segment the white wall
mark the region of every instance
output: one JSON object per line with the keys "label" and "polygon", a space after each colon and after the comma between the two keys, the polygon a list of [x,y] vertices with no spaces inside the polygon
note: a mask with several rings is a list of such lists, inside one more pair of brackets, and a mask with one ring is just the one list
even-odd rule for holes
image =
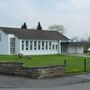
{"label": "white wall", "polygon": [[83,51],[83,46],[68,46],[68,48],[67,52],[72,54],[76,54],[74,53],[78,54],[81,53],[82,55]]}
{"label": "white wall", "polygon": [[[11,55],[10,50],[10,38],[15,38],[15,54],[17,54],[21,53],[25,55],[42,55],[53,54],[57,54],[61,53],[61,47],[60,43],[61,45],[60,41],[55,40],[28,40],[31,41],[44,41],[47,42],[45,41],[50,42],[51,41],[52,45],[54,45],[58,44],[57,45],[57,49],[54,49],[54,51],[52,46],[51,45],[51,49],[50,50],[48,46],[48,50],[43,49],[45,50],[37,50],[39,49],[35,50],[33,48],[33,50],[28,49],[30,50],[22,50],[22,40],[17,38],[14,34],[5,34],[1,29],[0,32],[2,36],[2,40],[0,42],[0,48],[1,46],[0,50],[0,54],[5,54],[3,55],[7,54],[5,55]],[[42,49],[42,44],[41,47]],[[45,44],[44,47],[45,49]],[[34,44],[33,47],[34,48]],[[49,46],[49,43],[48,44]],[[37,46],[38,48],[38,45]]]}
{"label": "white wall", "polygon": [[15,38],[14,34],[8,34],[8,54],[10,55],[11,54],[10,51],[10,38]]}
{"label": "white wall", "polygon": [[84,46],[81,46],[77,47],[77,53],[83,53],[84,51]]}
{"label": "white wall", "polygon": [[20,52],[20,42],[21,40],[16,37],[15,38],[15,54],[17,54],[17,56]]}
{"label": "white wall", "polygon": [[[24,55],[47,55],[47,54],[58,54],[58,49],[57,50],[54,50],[51,48],[51,50],[48,49],[48,50],[38,50],[39,49],[35,50],[33,49],[33,50],[22,50],[22,49],[20,49],[20,53],[24,54]],[[52,42],[52,46],[54,44],[54,45],[57,44],[58,45],[58,41],[52,41],[50,40]],[[45,41],[46,42],[46,41],[49,41],[49,40],[42,40],[42,41]],[[20,47],[22,47],[22,45],[20,44]],[[41,41],[41,40],[37,40],[37,41]],[[31,41],[34,41],[34,40],[31,40]],[[22,40],[20,42],[22,42]],[[61,52],[60,50],[59,52]],[[37,45],[38,48],[38,45]],[[36,41],[36,40],[35,40]],[[58,46],[57,46],[58,47]],[[45,47],[44,48],[45,48]],[[60,47],[59,47],[60,48]],[[60,49],[61,50],[61,49]]]}
{"label": "white wall", "polygon": [[9,55],[10,53],[10,38],[15,38],[15,54],[19,54],[20,52],[20,39],[19,39],[13,34],[9,34],[8,37],[8,41],[9,45],[8,43],[9,49],[8,47],[9,51]]}
{"label": "white wall", "polygon": [[[50,42],[51,41],[52,45],[50,51],[48,47],[48,50],[44,49],[43,51],[42,49],[40,50],[36,49],[35,51],[34,49],[32,50],[31,51],[29,46],[29,50],[22,50],[22,40],[17,38],[17,37],[12,34],[8,34],[8,35],[1,30],[0,31],[1,35],[0,48],[0,54],[4,54],[9,55],[10,53],[10,38],[15,38],[15,54],[17,54],[21,53],[25,55],[40,55],[55,54],[61,54],[61,41],[56,40],[28,40],[31,41],[43,41],[47,42],[45,41]],[[68,46],[67,51],[67,53],[83,53],[83,46]],[[58,46],[57,45],[58,48],[53,50],[53,47],[52,46],[57,44]],[[38,45],[37,46],[38,48]],[[42,45],[41,46],[42,48]],[[44,47],[45,49],[45,46]]]}
{"label": "white wall", "polygon": [[[17,54],[21,53],[25,55],[40,55],[55,54],[61,54],[61,41],[55,40],[28,40],[31,41],[42,41],[47,42],[45,41],[50,42],[52,43],[51,49],[48,48],[48,50],[44,49],[43,51],[41,48],[41,50],[36,49],[35,51],[34,49],[32,50],[31,51],[29,46],[29,50],[22,50],[22,40],[17,38],[17,37],[13,35],[15,34],[8,34],[4,33],[1,29],[0,31],[1,35],[0,48],[0,54],[4,54],[9,55],[10,53],[10,38],[15,38],[15,54]],[[68,46],[67,53],[83,53],[83,46]],[[58,48],[53,50],[53,45],[57,45],[55,44],[59,45],[57,46]],[[37,47],[38,49],[38,44]],[[41,47],[42,48],[42,44]],[[45,49],[45,46],[44,47]]]}
{"label": "white wall", "polygon": [[1,35],[0,48],[0,54],[9,54],[8,51],[8,47],[9,49],[8,44],[9,44],[8,41],[8,35],[1,30],[0,31]]}
{"label": "white wall", "polygon": [[61,41],[62,40],[58,41],[58,54],[61,54]]}

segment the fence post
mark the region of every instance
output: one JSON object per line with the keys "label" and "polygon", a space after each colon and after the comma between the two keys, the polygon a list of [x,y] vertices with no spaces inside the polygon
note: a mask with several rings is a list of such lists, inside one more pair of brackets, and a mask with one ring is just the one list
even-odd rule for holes
{"label": "fence post", "polygon": [[84,60],[84,72],[86,72],[86,57]]}
{"label": "fence post", "polygon": [[65,59],[64,62],[65,67],[67,63]]}

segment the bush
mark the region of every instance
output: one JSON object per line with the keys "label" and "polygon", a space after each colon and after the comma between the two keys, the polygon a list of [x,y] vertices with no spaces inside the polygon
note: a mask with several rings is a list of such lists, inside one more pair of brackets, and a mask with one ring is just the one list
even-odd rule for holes
{"label": "bush", "polygon": [[31,59],[31,56],[29,55],[24,55],[21,53],[19,53],[18,56],[19,59],[23,58],[27,59]]}
{"label": "bush", "polygon": [[84,53],[88,53],[88,50],[84,50]]}
{"label": "bush", "polygon": [[19,59],[23,58],[24,55],[21,53],[19,53],[18,56]]}
{"label": "bush", "polygon": [[77,68],[71,70],[72,73],[75,73],[79,72],[79,69],[75,69]]}
{"label": "bush", "polygon": [[31,56],[30,55],[26,55],[25,57],[24,55],[24,58],[29,59],[31,59]]}

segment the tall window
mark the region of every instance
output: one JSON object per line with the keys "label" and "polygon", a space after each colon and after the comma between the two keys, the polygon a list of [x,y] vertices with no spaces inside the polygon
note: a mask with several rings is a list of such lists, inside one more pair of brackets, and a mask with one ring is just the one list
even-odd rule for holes
{"label": "tall window", "polygon": [[36,50],[37,46],[36,48],[37,43],[38,42],[34,41],[34,50]]}
{"label": "tall window", "polygon": [[28,50],[28,41],[26,41],[26,50]]}
{"label": "tall window", "polygon": [[38,41],[38,50],[40,50],[40,41]]}
{"label": "tall window", "polygon": [[46,51],[48,48],[48,42],[46,42]]}
{"label": "tall window", "polygon": [[57,43],[56,45],[56,51],[58,48]]}
{"label": "tall window", "polygon": [[32,41],[30,41],[30,50],[32,50]]}
{"label": "tall window", "polygon": [[24,41],[22,41],[22,50],[24,50]]}
{"label": "tall window", "polygon": [[55,45],[53,45],[53,51],[55,49]]}
{"label": "tall window", "polygon": [[42,50],[44,50],[44,41],[42,41]]}
{"label": "tall window", "polygon": [[15,38],[10,38],[10,47],[15,47]]}
{"label": "tall window", "polygon": [[51,42],[49,42],[49,50],[51,50]]}

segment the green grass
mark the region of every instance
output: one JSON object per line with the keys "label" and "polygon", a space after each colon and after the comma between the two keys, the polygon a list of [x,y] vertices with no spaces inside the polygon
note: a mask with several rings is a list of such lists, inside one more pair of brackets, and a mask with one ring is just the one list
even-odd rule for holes
{"label": "green grass", "polygon": [[[47,66],[56,65],[64,64],[64,60],[68,61],[67,62],[67,66],[65,67],[67,67],[66,71],[67,69],[67,73],[82,72],[84,67],[83,66],[83,62],[84,58],[83,57],[79,57],[66,55],[48,55],[44,56],[46,55],[36,56],[32,56],[31,59],[21,58],[20,60],[17,56],[13,56],[1,55],[0,58],[0,62],[8,62],[6,61],[10,62],[8,61],[13,62],[23,62],[24,64],[24,66],[31,67],[35,67],[39,66],[39,67],[43,66]],[[90,72],[90,58],[86,58],[87,62],[87,71]]]}

